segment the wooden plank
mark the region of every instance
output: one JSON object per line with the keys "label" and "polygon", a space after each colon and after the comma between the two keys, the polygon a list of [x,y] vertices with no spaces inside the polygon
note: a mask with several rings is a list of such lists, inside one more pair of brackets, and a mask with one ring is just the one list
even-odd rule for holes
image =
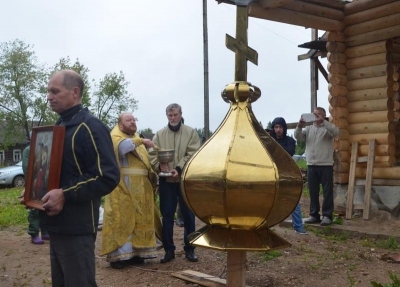
{"label": "wooden plank", "polygon": [[175,272],[171,274],[173,277],[181,279],[185,281],[190,282],[197,284],[201,286],[212,287],[222,287],[222,286],[226,287],[226,280],[210,275],[191,270],[183,270],[185,271],[181,271]]}
{"label": "wooden plank", "polygon": [[[400,186],[400,180],[398,179],[372,179],[372,186]],[[356,186],[365,186],[366,184],[366,180],[364,179],[356,179]]]}
{"label": "wooden plank", "polygon": [[344,7],[344,13],[347,15],[367,10],[389,3],[395,2],[398,0],[378,0],[380,1],[374,0],[364,0],[360,1],[354,1],[350,3],[347,3]]}
{"label": "wooden plank", "polygon": [[251,3],[248,7],[248,15],[252,17],[274,21],[295,25],[327,31],[342,31],[345,27],[342,21],[334,20],[299,12],[278,8],[271,10],[262,8],[261,4],[255,3]]}
{"label": "wooden plank", "polygon": [[374,163],[375,153],[375,141],[376,140],[372,139],[369,142],[369,146],[368,159],[366,175],[366,181],[364,199],[364,204],[363,219],[369,220],[370,208],[371,191],[372,187],[372,176]]}
{"label": "wooden plank", "polygon": [[[261,6],[265,9],[272,9],[277,8],[283,6],[287,4],[292,4],[293,0],[260,0],[259,2]],[[345,17],[343,16],[343,17],[341,20]],[[344,13],[342,14],[344,15]]]}
{"label": "wooden plank", "polygon": [[346,217],[346,219],[350,219],[352,218],[353,208],[353,204],[355,188],[355,175],[357,160],[358,146],[358,142],[353,142],[352,145],[351,157],[350,161],[349,180],[347,196]]}

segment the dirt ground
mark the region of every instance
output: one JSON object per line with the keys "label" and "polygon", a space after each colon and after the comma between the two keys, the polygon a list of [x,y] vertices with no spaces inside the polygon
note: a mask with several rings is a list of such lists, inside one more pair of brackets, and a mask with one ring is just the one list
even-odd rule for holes
{"label": "dirt ground", "polygon": [[[266,253],[258,252],[247,252],[247,285],[255,287],[284,286],[371,286],[371,280],[383,284],[391,282],[388,271],[400,276],[400,265],[385,259],[400,252],[376,247],[366,246],[366,240],[372,241],[376,238],[400,237],[400,221],[391,220],[387,221],[386,214],[372,214],[372,220],[354,219],[350,221],[344,221],[343,225],[314,229],[308,226],[309,235],[301,235],[295,234],[289,223],[279,225],[271,229],[291,243],[292,247],[279,251],[283,255],[269,260],[264,259]],[[163,254],[163,250],[159,251],[159,258],[150,260],[139,266],[133,266],[120,270],[111,269],[103,256],[97,255],[96,260],[96,276],[99,287],[125,286],[201,286],[172,277],[171,274],[178,271],[191,270],[226,279],[226,253],[203,248],[197,248],[196,252],[199,258],[197,263],[188,262],[184,256],[182,244],[183,228],[175,227],[176,259],[166,264],[160,264],[159,260]],[[0,287],[17,286],[51,286],[49,259],[49,242],[39,246],[31,244],[29,237],[24,231],[9,229],[0,232]],[[326,239],[316,235],[323,230],[337,232],[336,238]],[[100,254],[100,249],[102,237],[99,230],[96,246],[96,254]],[[203,223],[197,220],[197,227],[201,227]],[[344,241],[338,240],[341,237],[349,237]],[[358,230],[357,234],[351,230]],[[303,212],[307,207],[303,206]]]}

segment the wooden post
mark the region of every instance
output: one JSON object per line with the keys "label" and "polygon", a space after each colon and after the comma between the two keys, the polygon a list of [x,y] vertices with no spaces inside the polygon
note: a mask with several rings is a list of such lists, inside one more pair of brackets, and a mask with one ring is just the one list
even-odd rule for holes
{"label": "wooden post", "polygon": [[347,196],[346,218],[346,219],[350,219],[352,218],[353,206],[354,195],[355,187],[355,179],[356,175],[355,175],[357,159],[358,143],[359,142],[353,142],[352,145],[351,158],[350,162],[349,179],[348,189]]}
{"label": "wooden post", "polygon": [[246,252],[244,251],[228,251],[227,254],[227,286],[232,287],[242,287],[246,286]]}
{"label": "wooden post", "polygon": [[[310,110],[312,113],[317,106],[317,100],[318,80],[318,70],[317,66],[314,61],[310,58],[310,71],[311,99],[311,105]],[[311,30],[311,34],[312,41],[316,41],[318,38],[318,30],[314,29]]]}

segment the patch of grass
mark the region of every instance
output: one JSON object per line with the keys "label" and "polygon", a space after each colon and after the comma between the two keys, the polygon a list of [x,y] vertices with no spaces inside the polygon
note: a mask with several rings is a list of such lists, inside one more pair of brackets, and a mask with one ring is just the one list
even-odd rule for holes
{"label": "patch of grass", "polygon": [[349,282],[349,286],[354,286],[356,284],[356,280],[352,277],[349,270],[346,271],[347,278]]}
{"label": "patch of grass", "polygon": [[20,193],[21,195],[22,188],[12,188],[8,189],[4,189],[0,191],[0,230],[10,226],[22,226],[27,224],[27,211],[24,205],[20,204],[19,200]]}
{"label": "patch of grass", "polygon": [[343,217],[338,216],[334,216],[332,222],[333,224],[342,225],[343,225]]}
{"label": "patch of grass", "polygon": [[397,238],[395,237],[391,237],[387,239],[378,239],[372,240],[366,239],[363,241],[362,241],[361,245],[365,247],[377,247],[385,249],[397,250],[400,249],[399,242]]}
{"label": "patch of grass", "polygon": [[306,169],[307,169],[307,164],[306,160],[300,160],[296,162],[299,168]]}
{"label": "patch of grass", "polygon": [[271,250],[273,251],[265,252],[263,255],[263,260],[268,261],[274,259],[274,258],[282,256],[282,252],[275,250]]}
{"label": "patch of grass", "polygon": [[371,283],[373,287],[400,287],[400,278],[396,275],[389,272],[389,278],[393,281],[390,283],[386,283],[388,284],[383,285],[374,281],[369,282]]}
{"label": "patch of grass", "polygon": [[324,238],[328,240],[338,241],[345,242],[350,238],[350,233],[348,232],[342,232],[338,233],[332,232],[332,230],[330,226],[326,226],[326,227],[320,229],[318,228],[314,228],[310,226],[309,229],[311,231],[317,236]]}

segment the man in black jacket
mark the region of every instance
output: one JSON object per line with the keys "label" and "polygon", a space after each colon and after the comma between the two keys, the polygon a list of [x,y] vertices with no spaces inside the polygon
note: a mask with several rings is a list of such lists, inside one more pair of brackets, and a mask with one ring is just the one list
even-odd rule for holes
{"label": "man in black jacket", "polygon": [[[272,125],[272,129],[269,134],[281,145],[290,156],[293,156],[295,152],[296,141],[291,137],[287,136],[287,125],[285,119],[281,117],[278,117],[273,120]],[[306,235],[307,233],[303,225],[302,215],[301,210],[300,204],[298,204],[292,214],[292,224],[295,232],[299,234]]]}
{"label": "man in black jacket", "polygon": [[84,83],[80,75],[70,70],[63,70],[52,75],[48,84],[48,94],[47,99],[52,110],[59,114],[60,118],[55,125],[65,126],[65,137],[61,167],[60,188],[48,191],[42,199],[45,212],[41,212],[41,222],[48,230],[50,237],[50,251],[52,282],[52,286],[97,286],[95,279],[95,257],[94,252],[101,197],[111,192],[118,184],[120,175],[114,152],[109,130],[101,121],[89,113],[88,109],[82,107],[81,102]]}

